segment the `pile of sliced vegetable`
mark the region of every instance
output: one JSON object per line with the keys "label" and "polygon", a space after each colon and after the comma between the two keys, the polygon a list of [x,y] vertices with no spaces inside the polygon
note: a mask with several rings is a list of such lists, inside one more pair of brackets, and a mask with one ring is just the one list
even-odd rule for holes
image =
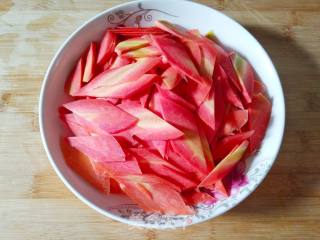
{"label": "pile of sliced vegetable", "polygon": [[62,118],[74,135],[62,139],[61,148],[70,167],[98,189],[106,193],[124,193],[146,211],[168,214],[190,214],[194,212],[192,206],[199,203],[212,202],[219,196],[227,197],[230,193],[233,178],[242,167],[245,160],[256,151],[264,137],[271,113],[271,104],[266,96],[264,85],[257,80],[251,65],[243,58],[236,53],[227,52],[211,35],[204,37],[196,30],[185,30],[166,21],[157,21],[155,27],[144,28],[122,27],[107,29],[100,43],[92,42],[89,48],[78,61],[66,84],[66,90],[75,100],[63,105]]}

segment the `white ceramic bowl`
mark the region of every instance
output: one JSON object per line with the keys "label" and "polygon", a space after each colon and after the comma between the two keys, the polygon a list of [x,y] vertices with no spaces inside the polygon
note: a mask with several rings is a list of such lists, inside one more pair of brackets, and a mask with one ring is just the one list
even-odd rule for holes
{"label": "white ceramic bowl", "polygon": [[[68,188],[82,201],[97,211],[106,216],[125,223],[137,226],[160,228],[168,228],[181,227],[201,222],[218,216],[232,208],[247,197],[262,181],[267,174],[276,158],[282,141],[285,121],[285,108],[282,88],[276,71],[269,57],[263,48],[251,34],[235,21],[217,11],[202,5],[190,1],[172,0],[153,1],[146,0],[126,3],[107,10],[91,19],[76,30],[62,45],[54,57],[47,71],[43,84],[40,97],[39,116],[41,135],[44,146],[49,159],[57,174]],[[135,205],[126,197],[118,195],[111,195],[107,196],[95,190],[77,175],[66,165],[59,146],[59,139],[64,129],[58,115],[58,107],[68,100],[63,90],[66,78],[72,67],[83,51],[91,41],[100,39],[106,28],[122,24],[132,26],[138,22],[143,26],[151,26],[156,19],[165,19],[189,29],[198,28],[203,34],[213,30],[219,39],[225,46],[235,50],[248,59],[253,66],[257,74],[266,86],[273,105],[271,120],[266,135],[259,152],[248,162],[246,172],[249,183],[238,190],[232,192],[230,197],[211,205],[199,205],[196,209],[196,214],[192,216],[170,216],[155,214],[146,214]]]}

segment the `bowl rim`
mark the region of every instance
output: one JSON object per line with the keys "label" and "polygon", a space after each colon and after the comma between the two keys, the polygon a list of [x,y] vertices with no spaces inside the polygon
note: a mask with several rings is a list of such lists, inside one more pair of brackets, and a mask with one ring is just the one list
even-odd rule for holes
{"label": "bowl rim", "polygon": [[[160,229],[168,228],[168,226],[160,226],[144,224],[126,219],[118,216],[110,212],[99,207],[90,201],[73,187],[66,179],[62,173],[58,168],[52,156],[47,143],[47,138],[44,127],[43,115],[44,113],[44,95],[46,91],[50,74],[54,65],[66,46],[85,26],[106,14],[115,10],[129,5],[147,2],[152,2],[152,0],[136,0],[120,4],[118,4],[99,13],[90,18],[74,30],[63,42],[54,55],[47,68],[41,87],[39,101],[39,126],[42,143],[50,163],[55,172],[69,190],[79,199],[88,206],[103,215],[112,219],[132,226],[149,228]],[[234,204],[227,207],[222,211],[217,214],[204,219],[181,226],[179,225],[173,227],[175,228],[184,227],[210,220],[221,215],[235,207],[243,201],[256,190],[258,186],[262,183],[270,171],[275,161],[278,157],[283,142],[285,127],[286,117],[285,98],[282,85],[279,76],[273,63],[269,55],[262,45],[248,30],[235,20],[220,11],[203,4],[186,0],[173,0],[180,2],[190,2],[193,4],[206,8],[215,13],[229,19],[239,28],[251,36],[258,44],[263,52],[270,62],[273,73],[279,83],[281,95],[279,98],[283,112],[283,120],[280,126],[280,142],[276,149],[274,158],[270,161],[271,167],[263,172],[260,181],[252,189],[252,190],[246,193]]]}

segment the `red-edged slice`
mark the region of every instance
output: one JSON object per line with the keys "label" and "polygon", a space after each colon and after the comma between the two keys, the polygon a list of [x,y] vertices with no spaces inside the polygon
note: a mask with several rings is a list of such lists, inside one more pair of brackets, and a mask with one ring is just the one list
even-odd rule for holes
{"label": "red-edged slice", "polygon": [[172,146],[173,150],[181,156],[187,161],[193,165],[200,171],[204,173],[207,173],[208,169],[207,162],[202,149],[202,144],[198,132],[187,130],[185,130],[183,136],[178,139],[172,140],[170,141]]}
{"label": "red-edged slice", "polygon": [[135,81],[143,76],[146,72],[150,70],[154,67],[160,62],[160,58],[144,58],[134,63],[115,69],[103,72],[96,77],[88,84],[82,88],[80,90],[76,95],[79,96],[104,97],[109,97],[109,89],[117,85],[127,82],[131,82]]}
{"label": "red-edged slice", "polygon": [[198,128],[199,135],[201,142],[201,144],[204,156],[206,160],[206,163],[208,167],[209,172],[212,168],[213,168],[215,164],[214,163],[211,151],[209,143],[203,128],[199,127]]}
{"label": "red-edged slice", "polygon": [[199,189],[201,187],[209,187],[213,185],[220,180],[221,180],[228,174],[229,174],[234,167],[241,159],[247,149],[249,143],[248,141],[244,141],[239,145],[237,146],[215,167],[199,185]]}
{"label": "red-edged slice", "polygon": [[233,53],[230,57],[232,61],[233,66],[236,72],[241,88],[242,93],[247,103],[250,103],[251,101],[252,94],[254,85],[254,72],[252,66],[243,58],[240,55]]}
{"label": "red-edged slice", "polygon": [[196,106],[200,106],[201,104],[205,99],[209,93],[211,88],[211,84],[207,82],[202,82],[204,83],[199,84],[189,79],[186,80],[188,81],[180,81],[179,85],[173,90],[179,94],[179,95],[184,97],[191,103]]}
{"label": "red-edged slice", "polygon": [[175,25],[167,21],[163,20],[159,20],[155,22],[155,25],[159,28],[166,32],[170,33],[170,34],[182,39],[187,39],[191,37],[193,35],[191,35],[185,30],[179,26],[177,25]]}
{"label": "red-edged slice", "polygon": [[162,30],[156,27],[117,27],[118,28],[109,29],[110,32],[113,32],[118,34],[121,35],[129,37],[137,37],[146,35],[150,34],[155,35],[162,35],[166,33]]}
{"label": "red-edged slice", "polygon": [[[196,42],[192,41],[187,41],[184,43],[188,49],[190,54],[193,58],[194,62],[196,63],[197,67],[200,67],[202,65],[203,55],[200,46]],[[202,73],[201,70],[200,73]]]}
{"label": "red-edged slice", "polygon": [[205,100],[202,102],[198,109],[198,115],[200,119],[210,127],[211,127],[212,130],[215,130],[215,117],[216,119],[215,112],[216,107],[215,104],[215,96],[213,88],[212,88]]}
{"label": "red-edged slice", "polygon": [[206,203],[210,204],[214,202],[215,200],[215,198],[208,194],[203,192],[195,191],[197,190],[193,190],[191,191],[187,191],[182,194],[183,197],[185,201],[188,205],[196,205],[202,203]]}
{"label": "red-edged slice", "polygon": [[134,81],[129,81],[117,84],[110,86],[107,88],[105,88],[105,92],[104,90],[103,95],[107,96],[110,98],[114,98],[125,99],[130,97],[138,93],[140,93],[149,88],[152,84],[153,83],[158,80],[159,77],[155,74],[144,74],[139,78]]}
{"label": "red-edged slice", "polygon": [[115,49],[115,52],[119,55],[123,54],[125,52],[138,49],[144,47],[148,46],[149,44],[149,42],[147,38],[143,38],[139,37],[140,38],[131,38],[124,41],[119,42]]}
{"label": "red-edged slice", "polygon": [[212,153],[213,155],[214,160],[217,161],[222,159],[236,146],[240,144],[245,140],[249,138],[253,135],[254,131],[254,130],[246,132],[235,134],[237,135],[228,136],[219,141],[213,149]]}
{"label": "red-edged slice", "polygon": [[122,190],[135,202],[143,209],[148,212],[157,212],[165,214],[193,214],[193,210],[185,204],[179,192],[179,188],[168,181],[154,175],[146,174],[141,175],[131,175],[118,177],[116,180],[118,181]]}
{"label": "red-edged slice", "polygon": [[83,118],[87,121],[108,133],[115,133],[126,129],[132,126],[137,123],[137,118],[129,114],[118,107],[113,105],[106,100],[102,99],[82,99],[76,101],[70,102],[63,105],[64,107]]}
{"label": "red-edged slice", "polygon": [[210,81],[212,79],[215,66],[216,59],[216,55],[215,55],[209,50],[207,45],[203,45],[202,47],[201,45],[202,59],[201,57],[200,72],[202,76],[203,76]]}
{"label": "red-edged slice", "polygon": [[104,135],[72,137],[69,137],[68,139],[71,145],[92,159],[99,162],[125,161],[125,155],[121,147],[112,135],[104,134]]}
{"label": "red-edged slice", "polygon": [[114,69],[122,67],[127,65],[131,63],[132,61],[129,59],[123,56],[117,56],[115,60],[110,67],[110,69]]}
{"label": "red-edged slice", "polygon": [[227,115],[225,119],[225,121],[223,129],[223,134],[225,135],[229,135],[233,134],[234,131],[238,131],[247,123],[248,119],[248,110],[230,110]]}
{"label": "red-edged slice", "polygon": [[249,130],[253,130],[256,132],[249,138],[250,144],[250,152],[254,152],[260,145],[265,135],[265,133],[267,129],[271,114],[271,105],[270,101],[262,94],[260,93],[257,95],[253,96],[251,105],[248,107],[249,115],[248,126]]}
{"label": "red-edged slice", "polygon": [[164,158],[167,152],[168,142],[166,141],[152,141],[151,143],[155,149],[159,152],[160,155]]}
{"label": "red-edged slice", "polygon": [[176,167],[153,152],[147,149],[141,148],[131,148],[129,151],[133,153],[137,159],[141,168],[142,168],[145,173],[152,173],[164,178],[177,185],[183,190],[192,188],[198,185],[193,181],[180,169]]}
{"label": "red-edged slice", "polygon": [[66,89],[71,96],[72,96],[80,89],[82,85],[82,81],[84,68],[84,61],[82,57],[81,57],[78,62],[71,76],[66,85]]}
{"label": "red-edged slice", "polygon": [[227,74],[225,72],[221,66],[218,66],[218,69],[216,75],[216,79],[221,77],[221,81],[223,85],[223,88],[227,101],[236,107],[241,108],[239,109],[244,109],[243,105],[239,97],[235,92],[229,82]]}
{"label": "red-edged slice", "polygon": [[181,77],[177,70],[175,68],[171,67],[170,67],[165,71],[164,71],[161,77],[162,77],[162,84],[161,86],[162,88],[170,90],[176,87],[179,83],[181,79]]}
{"label": "red-edged slice", "polygon": [[172,148],[170,143],[169,142],[167,149],[166,155],[166,159],[174,165],[178,167],[188,174],[192,180],[193,179],[199,180],[204,178],[206,174],[200,171],[193,165],[187,161],[181,156]]}
{"label": "red-edged slice", "polygon": [[77,115],[72,113],[68,114],[66,114],[64,115],[64,119],[68,126],[75,136],[89,136],[93,133],[96,132],[92,129],[91,125],[88,124],[88,122],[84,120],[84,119]]}
{"label": "red-edged slice", "polygon": [[158,50],[158,49],[152,46],[149,46],[141,48],[135,50],[129,51],[121,55],[131,59],[143,58],[148,57],[156,57],[161,55],[161,54]]}
{"label": "red-edged slice", "polygon": [[178,104],[177,105],[177,101],[173,101],[164,95],[158,95],[158,100],[160,104],[160,111],[163,118],[165,120],[169,123],[183,130],[185,129],[193,131],[197,131],[197,125],[194,114],[193,113],[190,109]]}
{"label": "red-edged slice", "polygon": [[88,82],[93,78],[95,73],[96,57],[97,52],[96,49],[96,43],[94,42],[93,41],[90,45],[90,47],[87,54],[85,68],[84,67],[84,72],[82,81],[84,82]]}
{"label": "red-edged slice", "polygon": [[176,103],[184,107],[193,111],[197,108],[196,107],[177,94],[169,90],[165,89],[163,89],[157,86],[157,89],[159,93],[159,97],[160,96],[163,98],[167,98]]}
{"label": "red-edged slice", "polygon": [[136,125],[129,130],[131,134],[136,136],[143,140],[164,140],[175,139],[182,136],[184,132],[182,132],[168,123],[158,116],[147,109],[142,107],[139,103],[131,102],[128,102],[117,105],[125,111],[139,119]]}
{"label": "red-edged slice", "polygon": [[152,37],[153,42],[155,45],[164,56],[171,65],[173,67],[177,70],[182,74],[189,77],[190,78],[198,83],[203,83],[205,80],[199,75],[198,71],[195,66],[187,52],[184,46],[180,43],[174,40],[168,38],[158,37]]}
{"label": "red-edged slice", "polygon": [[99,66],[103,66],[108,60],[111,56],[114,51],[114,50],[116,43],[117,38],[115,34],[109,31],[107,31],[103,37],[100,44],[97,60],[97,65]]}
{"label": "red-edged slice", "polygon": [[256,80],[254,80],[254,85],[253,94],[256,95],[260,93],[264,94],[266,92],[266,88],[264,84],[260,81]]}
{"label": "red-edged slice", "polygon": [[106,176],[100,174],[95,170],[94,163],[92,160],[75,148],[72,147],[67,139],[61,137],[60,142],[61,150],[63,154],[65,160],[69,167],[82,177],[90,184],[99,190],[108,193],[110,192],[109,179],[104,177]]}

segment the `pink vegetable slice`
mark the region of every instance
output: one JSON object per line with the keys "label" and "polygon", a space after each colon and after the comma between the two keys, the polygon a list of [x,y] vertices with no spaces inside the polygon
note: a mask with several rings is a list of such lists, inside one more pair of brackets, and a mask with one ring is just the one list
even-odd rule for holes
{"label": "pink vegetable slice", "polygon": [[181,80],[181,76],[180,75],[176,69],[172,67],[170,67],[165,71],[164,71],[161,77],[162,77],[162,84],[161,86],[162,88],[170,90],[174,88],[178,85]]}
{"label": "pink vegetable slice", "polygon": [[180,96],[184,96],[189,102],[198,107],[205,99],[209,93],[212,85],[207,82],[206,82],[199,84],[187,78],[187,82],[183,81],[180,82],[178,86],[174,89]]}
{"label": "pink vegetable slice", "polygon": [[207,163],[208,170],[211,170],[214,166],[215,165],[213,159],[209,143],[204,131],[205,130],[199,127],[198,126],[200,141],[201,139],[201,144],[204,156],[206,160],[206,165]]}
{"label": "pink vegetable slice", "polygon": [[206,98],[201,104],[198,109],[198,114],[199,118],[209,126],[213,130],[215,130],[216,126],[215,125],[215,108],[216,110],[215,101],[215,97],[213,87],[210,92]]}
{"label": "pink vegetable slice", "polygon": [[247,103],[250,103],[251,101],[252,94],[254,85],[254,74],[253,69],[249,63],[243,58],[239,55],[234,53],[230,57],[232,61],[234,69],[235,69],[241,88],[242,93]]}
{"label": "pink vegetable slice", "polygon": [[75,69],[72,74],[68,82],[67,83],[66,87],[68,91],[68,93],[72,96],[80,89],[82,85],[82,81],[84,68],[84,61],[82,57],[81,57],[78,62]]}
{"label": "pink vegetable slice", "polygon": [[221,80],[225,94],[227,101],[236,107],[241,108],[239,109],[244,109],[243,105],[239,97],[235,92],[229,83],[228,77],[225,72],[221,66],[219,66],[218,69],[217,74],[217,78],[221,78]]}
{"label": "pink vegetable slice", "polygon": [[254,152],[260,145],[265,135],[271,115],[271,105],[270,101],[262,94],[260,93],[257,95],[253,96],[251,105],[248,107],[249,115],[248,126],[249,130],[255,130],[255,132],[250,138],[250,152]]}
{"label": "pink vegetable slice", "polygon": [[99,173],[95,167],[95,162],[75,148],[71,146],[68,140],[64,138],[61,138],[60,141],[61,150],[66,162],[69,167],[83,178],[90,184],[95,187],[95,188],[108,194],[110,191],[109,179]]}
{"label": "pink vegetable slice", "polygon": [[188,130],[184,130],[184,134],[181,138],[173,140],[170,141],[172,147],[174,151],[184,158],[186,162],[187,161],[193,165],[200,171],[203,173],[207,173],[208,169],[207,163],[202,148],[202,144],[198,132]]}
{"label": "pink vegetable slice", "polygon": [[173,92],[166,89],[163,89],[158,86],[157,85],[157,89],[159,93],[159,97],[160,96],[163,98],[167,98],[172,101],[186,108],[191,110],[195,110],[196,108],[195,106],[187,101],[183,98],[177,94]]}
{"label": "pink vegetable slice", "polygon": [[107,101],[102,99],[82,99],[76,101],[70,102],[63,105],[67,109],[83,118],[87,121],[108,133],[115,133],[126,129],[132,126],[137,123],[137,118],[129,114],[118,107],[113,105]]}
{"label": "pink vegetable slice", "polygon": [[165,96],[163,96],[159,95],[160,111],[163,118],[169,123],[175,126],[180,129],[184,130],[185,129],[193,131],[197,131],[197,125],[194,114],[193,114],[191,110],[182,106],[171,100]]}
{"label": "pink vegetable slice", "polygon": [[[189,51],[189,52],[193,58],[198,68],[199,67],[203,64],[202,63],[203,55],[200,47],[196,42],[192,41],[187,41],[183,44],[185,44]],[[200,72],[202,73],[201,70]]]}
{"label": "pink vegetable slice", "polygon": [[187,39],[191,37],[191,35],[186,31],[184,29],[177,25],[175,25],[167,21],[163,20],[159,20],[155,22],[155,24],[156,26],[164,31],[165,31],[179,38],[183,39]]}
{"label": "pink vegetable slice", "polygon": [[185,48],[182,44],[178,42],[168,38],[158,37],[152,37],[153,41],[155,45],[164,56],[171,65],[173,67],[177,70],[182,74],[187,76],[198,83],[203,83],[205,80],[199,75],[198,71],[195,66],[188,54]]}
{"label": "pink vegetable slice", "polygon": [[124,56],[128,58],[133,59],[149,57],[156,57],[161,55],[161,54],[158,50],[158,49],[152,46],[149,46],[141,48],[135,50],[129,51],[123,54],[122,56]]}
{"label": "pink vegetable slice", "polygon": [[129,151],[133,153],[137,159],[141,167],[145,173],[152,173],[169,180],[178,186],[183,190],[192,188],[198,185],[193,181],[181,170],[162,158],[158,155],[154,153],[147,149],[139,148],[131,148]]}
{"label": "pink vegetable slice", "polygon": [[87,55],[86,62],[84,70],[83,78],[82,81],[85,82],[89,82],[94,76],[96,61],[96,56],[97,52],[96,47],[96,43],[94,42],[93,41],[90,45],[90,47]]}
{"label": "pink vegetable slice", "polygon": [[76,148],[83,153],[94,160],[100,162],[125,161],[125,155],[121,147],[112,135],[104,134],[104,135],[73,137],[69,137],[68,139],[71,145]]}
{"label": "pink vegetable slice", "polygon": [[114,69],[122,67],[127,65],[131,63],[131,60],[123,56],[117,56],[115,60],[111,66],[110,65],[110,69]]}
{"label": "pink vegetable slice", "polygon": [[114,98],[125,99],[130,97],[138,93],[143,91],[149,87],[153,83],[158,80],[158,76],[155,74],[144,74],[139,78],[134,81],[130,81],[117,84],[111,86],[107,87],[103,93],[103,95],[107,96],[110,98]]}
{"label": "pink vegetable slice", "polygon": [[109,89],[117,85],[127,82],[133,82],[140,78],[147,72],[157,65],[161,59],[157,58],[144,58],[134,63],[115,69],[103,72],[96,77],[88,84],[82,88],[80,90],[76,95],[79,96],[103,97],[113,97],[108,94]]}
{"label": "pink vegetable slice", "polygon": [[239,131],[248,121],[248,110],[231,110],[227,115],[225,121],[223,130],[223,134],[226,135],[230,135],[235,131]]}
{"label": "pink vegetable slice", "polygon": [[183,195],[182,195],[185,201],[188,205],[196,205],[202,203],[211,204],[215,202],[215,198],[214,198],[208,194],[203,192],[192,190],[194,191],[188,191],[183,193]]}
{"label": "pink vegetable slice", "polygon": [[147,109],[143,108],[140,104],[132,102],[128,102],[117,105],[122,109],[135,117],[139,119],[136,125],[130,129],[131,134],[136,136],[144,140],[164,140],[175,139],[182,136],[184,132],[182,132],[168,123],[158,116]]}
{"label": "pink vegetable slice", "polygon": [[146,174],[141,175],[135,175],[121,176],[116,179],[120,184],[121,189],[135,202],[143,209],[148,212],[157,212],[165,214],[193,214],[194,211],[184,203],[183,199],[181,196],[177,187],[168,181],[154,175]]}
{"label": "pink vegetable slice", "polygon": [[115,34],[109,31],[107,31],[104,36],[101,42],[99,49],[97,60],[97,65],[99,66],[103,66],[108,60],[111,56],[113,54],[116,43],[117,38]]}
{"label": "pink vegetable slice", "polygon": [[248,140],[243,142],[237,146],[215,167],[199,185],[199,187],[209,187],[213,185],[217,182],[225,177],[234,167],[241,159],[247,149],[247,148],[249,144]]}
{"label": "pink vegetable slice", "polygon": [[154,147],[164,159],[165,155],[166,157],[168,143],[166,142],[168,141],[152,141],[152,144]]}
{"label": "pink vegetable slice", "polygon": [[181,169],[188,174],[189,177],[195,181],[197,181],[204,178],[205,176],[205,174],[197,169],[196,167],[187,161],[181,156],[173,150],[170,143],[168,143],[167,152],[166,151],[166,156],[165,158],[171,163]]}
{"label": "pink vegetable slice", "polygon": [[253,129],[252,131],[248,131],[246,132],[240,133],[230,136],[228,136],[219,141],[213,149],[212,154],[215,161],[221,160],[235,147],[240,144],[245,140],[250,138],[253,135],[254,131]]}
{"label": "pink vegetable slice", "polygon": [[208,48],[208,46],[204,45],[202,46],[201,47],[202,55],[200,67],[200,72],[204,77],[210,81],[212,81],[213,74],[215,66],[216,58],[216,57]]}
{"label": "pink vegetable slice", "polygon": [[148,34],[157,35],[163,35],[165,32],[162,30],[156,27],[138,27],[140,28],[134,27],[116,27],[118,28],[109,29],[110,32],[112,32],[116,33],[120,35],[127,36],[136,37],[143,36]]}
{"label": "pink vegetable slice", "polygon": [[115,52],[119,55],[123,54],[125,52],[138,49],[144,47],[148,46],[149,44],[149,43],[148,39],[139,37],[140,38],[134,38],[128,39],[124,41],[119,42],[115,49]]}
{"label": "pink vegetable slice", "polygon": [[260,93],[264,94],[266,90],[266,88],[264,84],[260,81],[256,80],[254,80],[254,85],[253,94],[256,95]]}
{"label": "pink vegetable slice", "polygon": [[88,126],[87,122],[80,117],[75,114],[71,113],[69,114],[64,115],[64,119],[70,129],[74,134],[76,136],[89,136],[93,133],[92,129]]}

